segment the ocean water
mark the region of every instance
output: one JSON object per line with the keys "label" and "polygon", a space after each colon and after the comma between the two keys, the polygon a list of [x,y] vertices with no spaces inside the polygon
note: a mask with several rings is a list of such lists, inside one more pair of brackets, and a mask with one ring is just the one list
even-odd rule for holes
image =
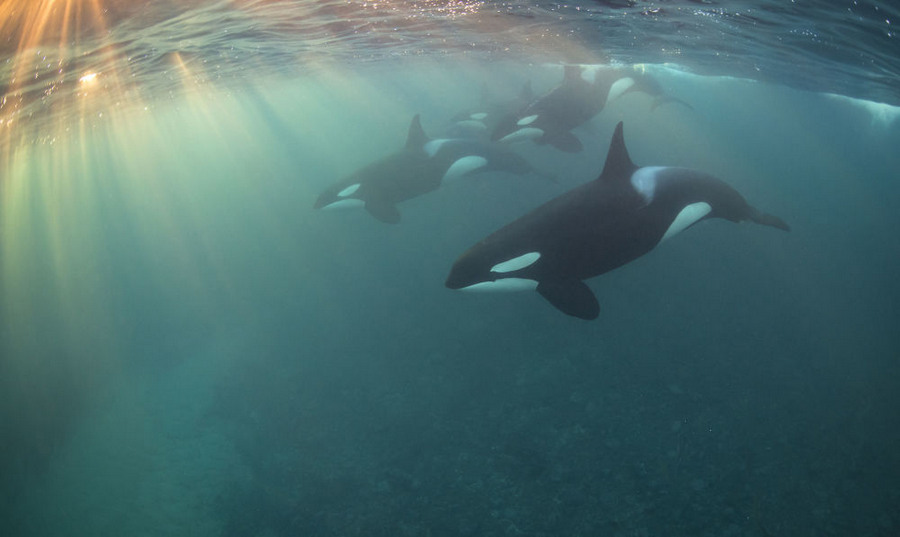
{"label": "ocean water", "polygon": [[[213,1],[185,2],[0,2],[0,519],[2,535],[393,536],[748,536],[895,535],[900,527],[900,313],[899,110],[896,8],[886,3],[847,3],[581,2],[572,3]],[[600,301],[600,318],[589,322],[563,315],[535,293],[467,294],[443,287],[452,263],[469,246],[527,211],[599,175],[618,121],[635,164],[691,167],[725,179],[756,206],[789,222],[791,233],[748,223],[703,221],[635,261],[587,282]],[[433,138],[449,131],[458,112],[478,106],[484,86],[493,100],[516,95],[528,80],[538,96],[559,84],[563,63],[636,65],[677,101],[657,106],[646,93],[626,93],[574,132],[586,149],[574,154],[528,143],[511,147],[554,179],[485,172],[399,204],[403,221],[390,226],[361,211],[313,211],[316,196],[339,178],[402,147],[414,114]]]}

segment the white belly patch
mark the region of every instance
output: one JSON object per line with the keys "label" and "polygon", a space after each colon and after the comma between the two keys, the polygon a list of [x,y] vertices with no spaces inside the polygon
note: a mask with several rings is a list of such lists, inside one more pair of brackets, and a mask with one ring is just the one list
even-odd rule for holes
{"label": "white belly patch", "polygon": [[503,137],[498,141],[505,143],[512,143],[521,141],[537,139],[543,136],[544,132],[542,129],[534,128],[523,128],[515,131]]}
{"label": "white belly patch", "polygon": [[338,200],[322,207],[323,210],[330,210],[363,207],[366,203],[362,200],[353,198],[347,198]]}

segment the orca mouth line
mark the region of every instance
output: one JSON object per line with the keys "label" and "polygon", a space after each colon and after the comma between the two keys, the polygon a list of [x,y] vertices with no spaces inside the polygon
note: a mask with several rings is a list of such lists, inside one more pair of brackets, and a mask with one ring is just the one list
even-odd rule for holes
{"label": "orca mouth line", "polygon": [[462,290],[476,285],[494,283],[499,279],[497,274],[491,272],[487,278],[483,279],[479,279],[463,278],[451,272],[451,273],[447,278],[445,282],[445,287],[454,290]]}
{"label": "orca mouth line", "polygon": [[533,291],[537,289],[539,282],[528,278],[506,277],[481,281],[450,289],[459,290],[465,292],[486,292],[490,293],[497,292],[502,292]]}
{"label": "orca mouth line", "polygon": [[[445,287],[449,289],[455,290],[459,290],[479,283],[483,283],[483,281],[478,281],[470,282],[462,281],[458,278],[455,278],[452,274],[445,280]],[[495,280],[483,280],[490,282]]]}

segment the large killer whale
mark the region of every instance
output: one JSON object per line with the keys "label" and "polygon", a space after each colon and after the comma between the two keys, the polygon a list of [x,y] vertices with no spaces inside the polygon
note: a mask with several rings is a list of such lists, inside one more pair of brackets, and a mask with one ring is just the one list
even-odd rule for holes
{"label": "large killer whale", "polygon": [[711,175],[683,168],[654,166],[638,167],[632,162],[624,142],[623,125],[620,121],[615,129],[602,173],[594,180],[575,188],[537,208],[478,242],[456,260],[446,281],[446,286],[451,289],[494,290],[534,289],[554,306],[566,314],[584,319],[595,319],[599,313],[599,302],[584,281],[619,267],[647,253],[665,240],[704,219],[720,218],[735,222],[746,220],[788,231],[789,227],[782,219],[762,212],[750,205],[735,189]]}
{"label": "large killer whale", "polygon": [[386,223],[399,223],[400,213],[395,204],[435,190],[443,183],[478,172],[498,171],[521,175],[531,173],[554,181],[553,177],[537,171],[523,158],[504,145],[485,141],[466,139],[429,139],[422,127],[418,114],[411,121],[405,146],[400,150],[365,166],[332,185],[322,192],[314,204],[314,209],[362,206],[375,218]]}

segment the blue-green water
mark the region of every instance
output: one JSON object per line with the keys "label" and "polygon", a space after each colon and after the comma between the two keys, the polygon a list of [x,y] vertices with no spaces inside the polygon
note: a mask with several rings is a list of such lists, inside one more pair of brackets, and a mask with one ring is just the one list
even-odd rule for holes
{"label": "blue-green water", "polygon": [[[437,137],[458,111],[478,104],[482,83],[498,94],[514,94],[530,79],[538,95],[559,83],[560,63],[462,54],[318,64],[306,73],[248,73],[211,83],[196,64],[170,57],[167,75],[179,88],[151,98],[98,77],[99,88],[73,80],[75,98],[58,115],[18,116],[6,130],[0,170],[0,530],[5,535],[386,535],[649,535],[894,535],[900,525],[900,345],[898,311],[900,122],[894,106],[745,79],[687,74],[683,69],[648,67],[668,93],[692,104],[652,107],[648,95],[627,93],[575,132],[587,149],[575,155],[532,145],[515,146],[534,166],[556,174],[558,183],[503,174],[477,175],[399,205],[404,221],[393,227],[360,212],[312,211],[317,194],[338,178],[402,146],[411,116],[421,114],[425,131]],[[526,211],[598,175],[616,122],[624,120],[629,153],[638,165],[677,165],[708,171],[739,189],[753,204],[790,222],[792,232],[719,220],[704,221],[634,262],[588,282],[602,305],[599,319],[589,323],[561,315],[535,293],[476,295],[449,291],[443,284],[452,263],[468,246]]]}

